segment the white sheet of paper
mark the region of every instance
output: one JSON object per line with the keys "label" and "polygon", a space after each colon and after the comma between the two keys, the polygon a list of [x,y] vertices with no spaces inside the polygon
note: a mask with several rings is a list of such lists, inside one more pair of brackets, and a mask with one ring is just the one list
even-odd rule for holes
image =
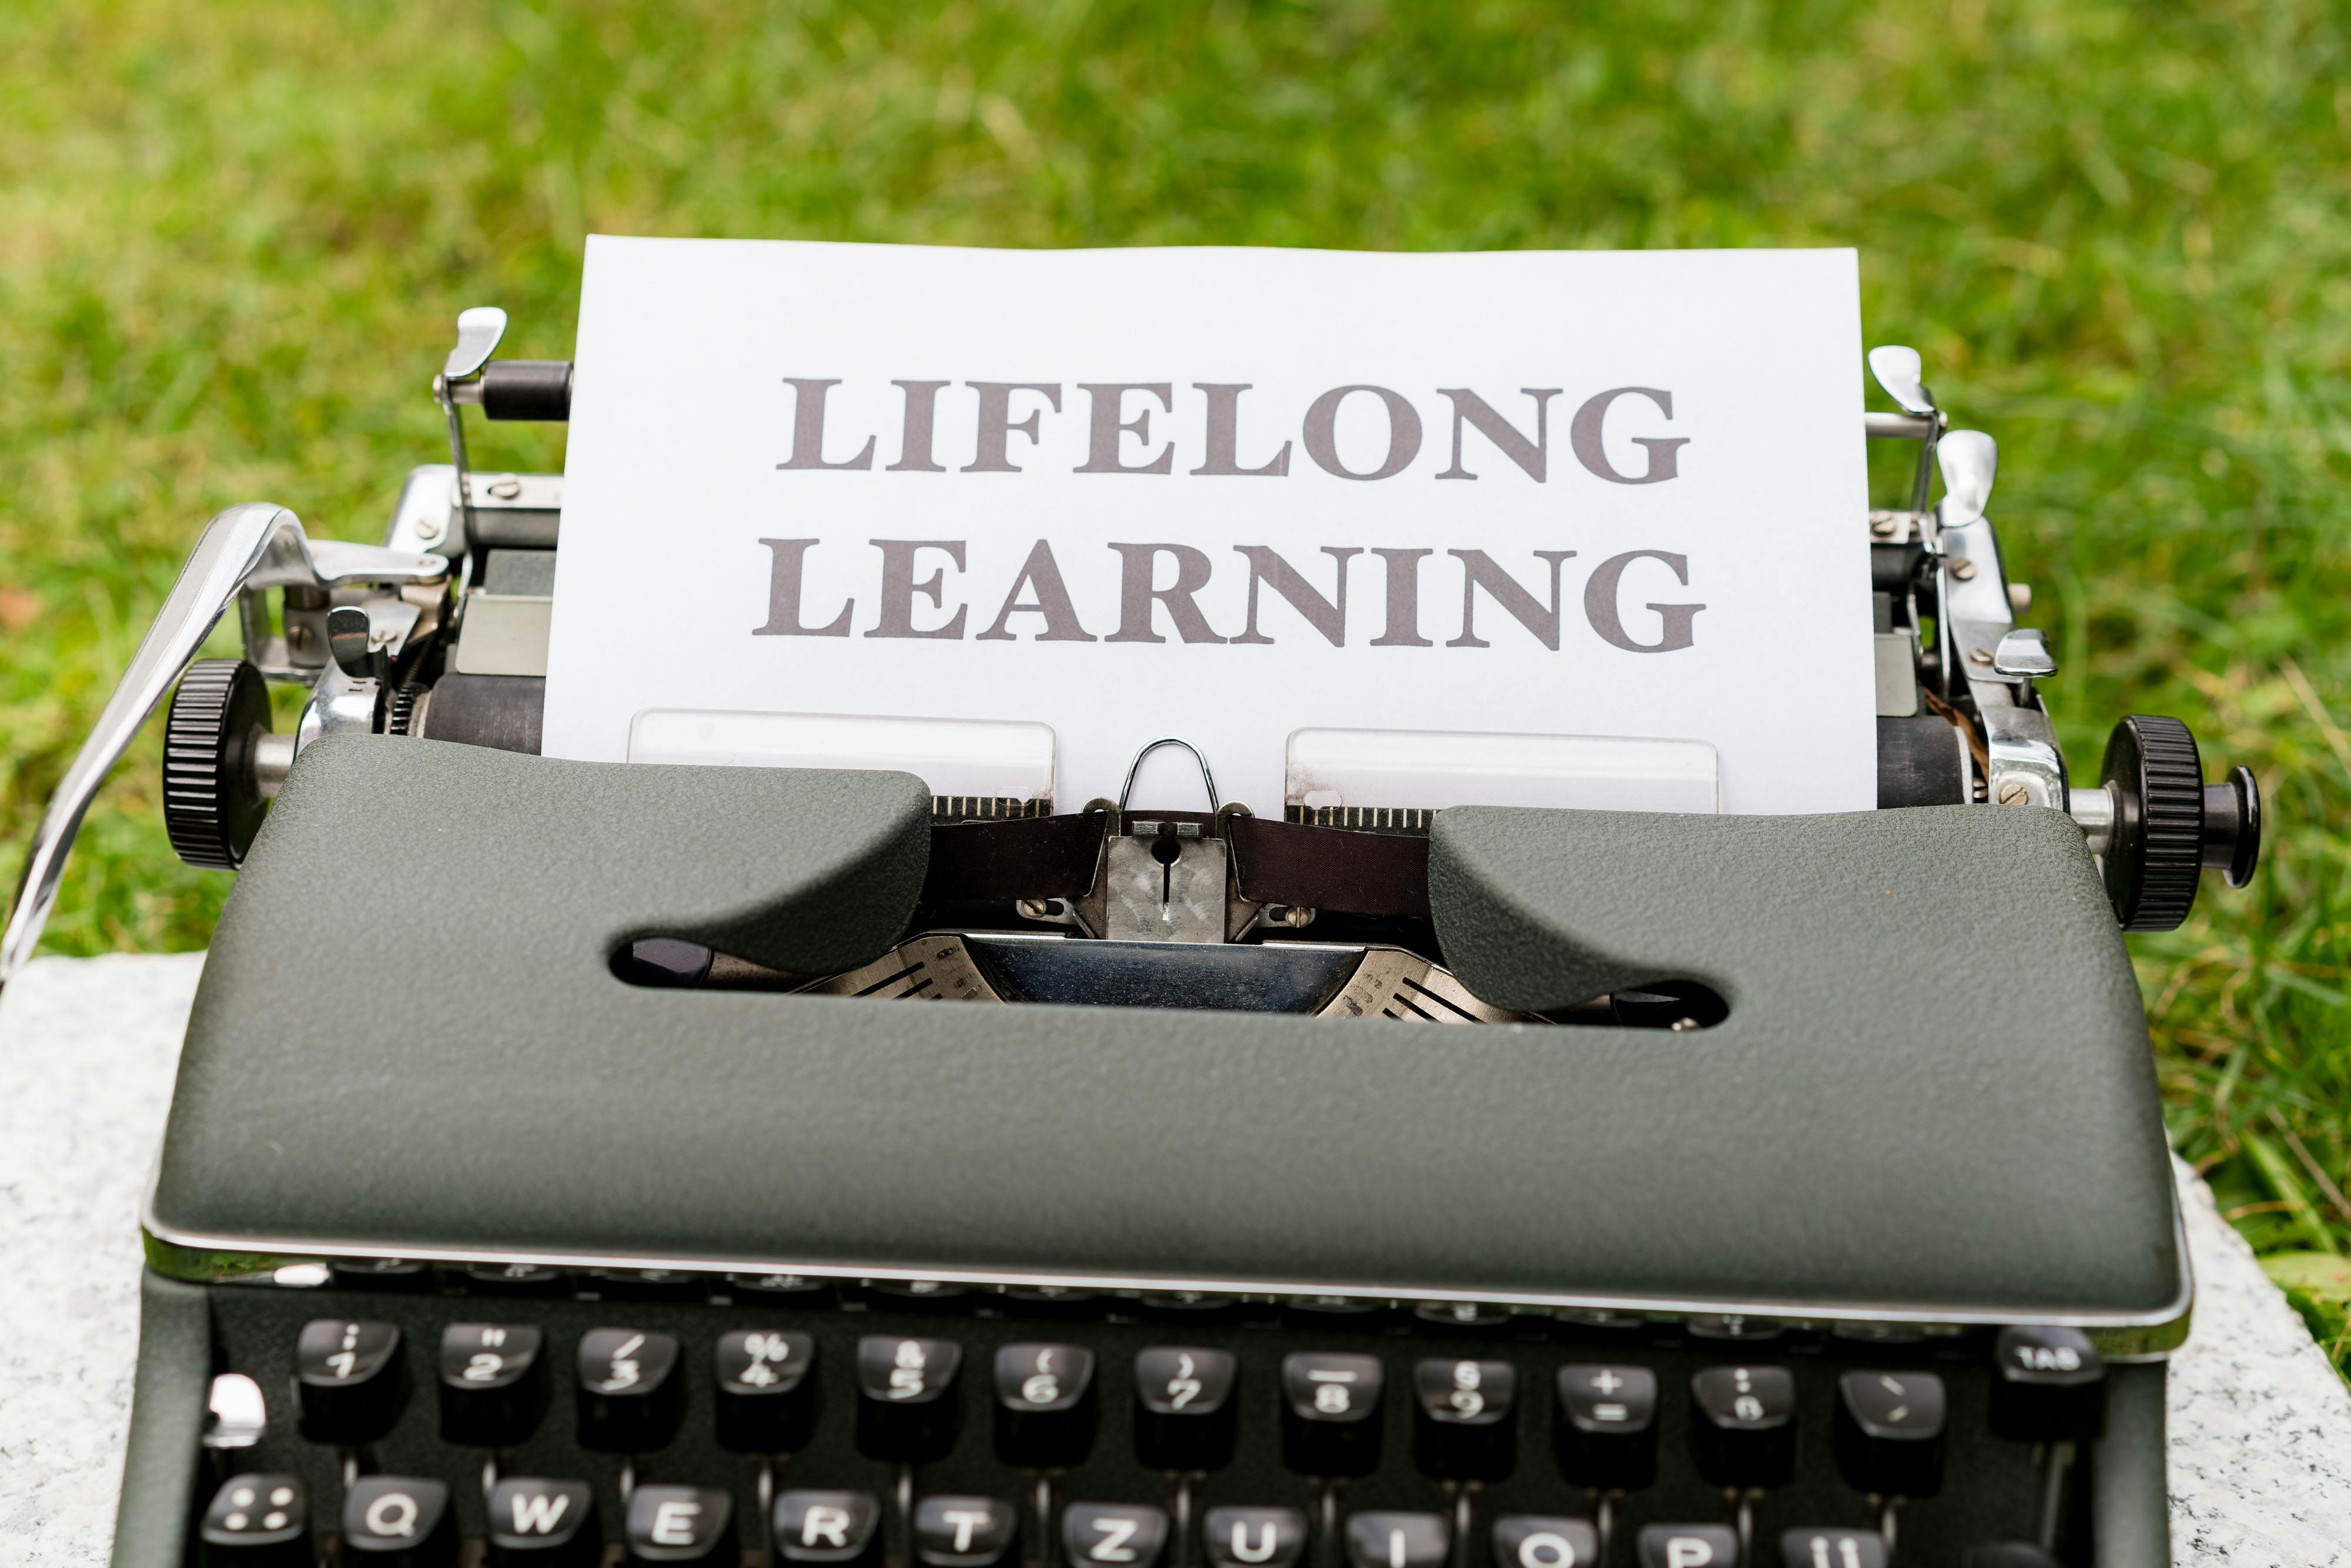
{"label": "white sheet of paper", "polygon": [[[1145,741],[1182,735],[1208,756],[1223,797],[1280,814],[1285,737],[1305,727],[1698,738],[1719,747],[1725,811],[1804,812],[1874,807],[1876,767],[1856,259],[1853,251],[1375,254],[1251,249],[1021,251],[595,236],[588,242],[543,728],[548,755],[622,760],[639,712],[680,708],[1040,720],[1057,733],[1060,810],[1112,794]],[[1195,806],[1188,758],[1167,747],[1147,764],[1137,804]]]}

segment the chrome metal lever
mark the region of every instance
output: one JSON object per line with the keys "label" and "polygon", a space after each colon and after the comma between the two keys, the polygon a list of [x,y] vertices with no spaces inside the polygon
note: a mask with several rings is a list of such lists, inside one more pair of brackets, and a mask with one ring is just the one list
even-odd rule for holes
{"label": "chrome metal lever", "polygon": [[469,396],[460,390],[476,382],[504,335],[509,320],[506,312],[497,307],[474,307],[461,312],[456,322],[456,340],[433,384],[434,396],[444,410],[455,473],[454,504],[459,522],[458,538],[469,549],[473,534],[473,520],[468,477],[468,460],[460,403],[480,401],[477,389]]}
{"label": "chrome metal lever", "polygon": [[352,584],[430,581],[447,573],[445,559],[339,541],[309,540],[294,513],[272,503],[249,503],[228,507],[210,520],[105,707],[51,799],[30,841],[16,901],[0,938],[0,988],[28,961],[55,902],[66,858],[99,788],[229,607],[245,590],[292,586],[325,589]]}

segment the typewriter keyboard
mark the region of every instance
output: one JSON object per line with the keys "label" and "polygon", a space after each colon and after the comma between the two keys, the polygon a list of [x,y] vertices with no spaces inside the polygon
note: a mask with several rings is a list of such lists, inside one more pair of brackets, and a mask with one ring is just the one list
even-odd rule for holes
{"label": "typewriter keyboard", "polygon": [[310,1290],[215,1287],[214,1417],[197,1490],[193,1561],[219,1565],[830,1564],[880,1568],[2024,1568],[2081,1560],[2087,1524],[2077,1456],[2101,1422],[2101,1367],[2086,1339],[2069,1330],[1860,1337],[1740,1324],[1513,1315],[1485,1308],[1374,1309],[895,1286],[837,1289],[792,1277],[572,1276],[526,1267],[454,1271],[410,1266]]}

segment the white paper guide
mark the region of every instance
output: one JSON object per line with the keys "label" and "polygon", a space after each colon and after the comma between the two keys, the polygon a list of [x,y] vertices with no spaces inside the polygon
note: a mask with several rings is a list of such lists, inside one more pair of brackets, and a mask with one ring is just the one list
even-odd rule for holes
{"label": "white paper guide", "polygon": [[[621,761],[640,715],[689,712],[991,720],[1050,727],[1059,810],[1116,792],[1135,751],[1158,736],[1183,736],[1207,756],[1223,798],[1280,814],[1287,737],[1301,728],[1704,740],[1719,754],[1720,809],[1744,813],[1869,810],[1876,802],[1874,653],[1868,578],[1856,259],[1850,250],[1402,255],[1225,248],[1045,252],[598,237],[588,242],[543,725],[547,755]],[[1187,758],[1169,747],[1146,766],[1137,804],[1195,806]]]}

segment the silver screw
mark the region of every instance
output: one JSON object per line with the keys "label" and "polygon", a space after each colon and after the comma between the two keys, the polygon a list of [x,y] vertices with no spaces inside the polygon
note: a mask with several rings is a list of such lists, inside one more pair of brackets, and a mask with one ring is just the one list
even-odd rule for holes
{"label": "silver screw", "polygon": [[1999,787],[1998,803],[2006,806],[2031,804],[2031,790],[2027,785],[2019,780],[2007,780]]}
{"label": "silver screw", "polygon": [[1994,656],[1991,651],[1980,647],[1970,649],[1968,655],[1970,662],[1980,665],[1989,665],[1992,664]]}
{"label": "silver screw", "polygon": [[1283,911],[1280,918],[1285,925],[1292,928],[1303,928],[1314,922],[1318,912],[1312,908],[1291,906]]}
{"label": "silver screw", "polygon": [[1671,1032],[1687,1032],[1695,1030],[1699,1027],[1697,1020],[1692,1018],[1685,1017],[1673,1020],[1668,1027]]}
{"label": "silver screw", "polygon": [[1883,514],[1872,517],[1869,528],[1873,537],[1883,538],[1891,538],[1896,530],[1896,519],[1890,515]]}
{"label": "silver screw", "polygon": [[438,539],[444,532],[444,526],[441,522],[429,518],[419,520],[415,530],[417,538],[423,541],[429,542]]}
{"label": "silver screw", "polygon": [[1963,556],[1953,559],[1949,569],[1952,576],[1961,581],[1971,580],[1976,574],[1976,567],[1972,560]]}
{"label": "silver screw", "polygon": [[493,482],[487,488],[487,494],[493,497],[503,500],[513,500],[520,496],[522,488],[518,478],[509,476]]}
{"label": "silver screw", "polygon": [[1017,906],[1019,914],[1023,917],[1034,920],[1045,920],[1056,913],[1058,901],[1040,899],[1020,900]]}

